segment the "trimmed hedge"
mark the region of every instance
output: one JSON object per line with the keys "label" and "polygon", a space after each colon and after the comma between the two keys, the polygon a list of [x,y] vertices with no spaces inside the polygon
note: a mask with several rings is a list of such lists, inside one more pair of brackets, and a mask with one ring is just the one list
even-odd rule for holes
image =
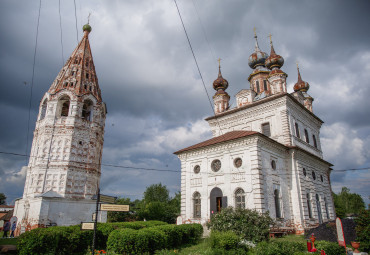
{"label": "trimmed hedge", "polygon": [[203,233],[203,227],[199,224],[185,224],[181,225],[165,225],[137,230],[129,229],[127,228],[114,230],[108,237],[107,248],[108,251],[120,254],[142,254],[148,252],[152,254],[154,251],[169,248],[174,248],[184,244],[192,244],[197,242]]}
{"label": "trimmed hedge", "polygon": [[[18,239],[17,246],[20,255],[27,254],[85,254],[92,245],[93,231],[84,231],[80,230],[80,225],[79,225],[65,227],[61,226],[46,228],[40,228],[32,230],[22,234]],[[145,229],[156,226],[167,225],[167,223],[158,221],[145,221],[140,222],[105,223],[97,223],[96,242],[96,249],[106,249],[106,246],[109,235],[116,229]]]}

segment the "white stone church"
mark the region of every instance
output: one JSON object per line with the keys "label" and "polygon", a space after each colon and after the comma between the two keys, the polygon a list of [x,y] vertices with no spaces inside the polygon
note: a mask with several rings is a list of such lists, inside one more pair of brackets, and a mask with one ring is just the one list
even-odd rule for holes
{"label": "white stone church", "polygon": [[261,212],[269,211],[271,217],[276,220],[278,226],[292,229],[297,234],[303,233],[304,229],[335,218],[334,204],[331,194],[330,176],[331,164],[323,159],[320,140],[320,129],[323,121],[313,113],[312,105],[313,99],[308,93],[309,84],[302,79],[298,68],[298,80],[294,87],[294,93],[287,93],[286,82],[287,74],[280,69],[284,63],[284,59],[276,54],[271,40],[271,56],[260,50],[255,34],[256,44],[255,49],[249,58],[249,65],[253,70],[248,78],[250,89],[243,89],[236,94],[236,108],[229,108],[230,97],[226,91],[229,85],[227,80],[222,77],[220,67],[218,77],[212,85],[216,92],[214,96],[214,116],[206,118],[213,133],[213,138],[175,152],[181,161],[181,219],[183,223],[192,222],[199,222],[203,224],[208,221],[213,214],[228,206],[255,209]]}
{"label": "white stone church", "polygon": [[[104,130],[107,110],[105,104],[102,99],[89,42],[88,36],[92,28],[88,24],[83,27],[84,36],[40,102],[38,118],[36,124],[26,178],[23,197],[15,202],[14,214],[18,219],[16,234],[35,228],[56,225],[60,226],[79,224],[83,221],[92,221],[92,216],[96,207],[96,200],[92,199],[97,193],[100,180]],[[106,221],[106,212],[99,215],[99,221]]]}

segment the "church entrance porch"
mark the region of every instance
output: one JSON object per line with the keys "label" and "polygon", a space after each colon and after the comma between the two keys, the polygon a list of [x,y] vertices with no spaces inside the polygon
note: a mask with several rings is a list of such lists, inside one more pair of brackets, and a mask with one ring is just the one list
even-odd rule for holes
{"label": "church entrance porch", "polygon": [[227,206],[227,198],[226,196],[224,197],[222,192],[220,188],[216,187],[214,188],[213,188],[210,194],[210,215],[212,215],[215,213],[220,212],[222,208],[226,208]]}

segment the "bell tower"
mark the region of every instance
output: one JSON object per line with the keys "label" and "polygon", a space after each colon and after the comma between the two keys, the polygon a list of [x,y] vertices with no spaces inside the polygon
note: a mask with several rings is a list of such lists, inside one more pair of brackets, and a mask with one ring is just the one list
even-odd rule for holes
{"label": "bell tower", "polygon": [[18,231],[22,231],[51,224],[62,225],[69,225],[78,224],[82,221],[90,221],[94,211],[95,201],[91,199],[97,192],[100,180],[101,170],[101,161],[104,138],[104,129],[107,110],[105,104],[102,99],[89,42],[89,35],[92,27],[87,23],[83,28],[84,36],[63,67],[50,87],[41,100],[33,140],[29,163],[27,169],[23,198],[17,201],[15,207],[15,213],[18,218]]}

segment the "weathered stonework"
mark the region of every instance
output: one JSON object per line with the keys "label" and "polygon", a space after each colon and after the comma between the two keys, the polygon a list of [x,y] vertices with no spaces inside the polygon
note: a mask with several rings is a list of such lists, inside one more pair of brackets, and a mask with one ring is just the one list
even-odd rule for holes
{"label": "weathered stonework", "polygon": [[[82,221],[91,221],[92,214],[95,210],[95,200],[91,199],[97,192],[100,180],[104,130],[106,114],[106,107],[102,99],[93,61],[88,38],[89,31],[85,31],[83,38],[66,63],[40,102],[39,113],[35,128],[30,158],[28,165],[23,197],[15,203],[15,214],[18,218],[17,232],[21,233],[29,229],[51,225],[69,225],[78,224]],[[99,216],[102,221],[106,221],[106,213]]]}

